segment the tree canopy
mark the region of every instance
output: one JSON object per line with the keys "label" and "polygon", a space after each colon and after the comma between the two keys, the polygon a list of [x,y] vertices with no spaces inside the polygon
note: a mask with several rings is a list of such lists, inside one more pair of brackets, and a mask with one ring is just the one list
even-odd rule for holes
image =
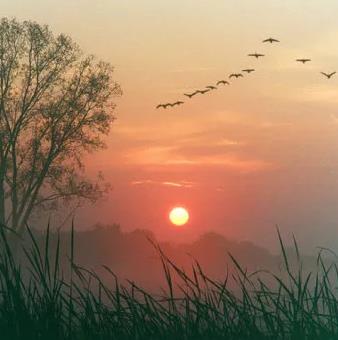
{"label": "tree canopy", "polygon": [[21,22],[4,18],[0,22],[0,223],[16,230],[22,229],[34,210],[40,207],[47,208],[55,208],[61,201],[73,199],[96,201],[106,189],[98,182],[85,179],[82,171],[84,166],[82,161],[84,153],[98,150],[104,146],[103,136],[107,135],[114,119],[115,105],[113,100],[122,93],[120,87],[113,79],[113,68],[109,63],[98,61],[92,56],[85,55],[69,36],[62,34],[54,35],[49,28],[30,21]]}

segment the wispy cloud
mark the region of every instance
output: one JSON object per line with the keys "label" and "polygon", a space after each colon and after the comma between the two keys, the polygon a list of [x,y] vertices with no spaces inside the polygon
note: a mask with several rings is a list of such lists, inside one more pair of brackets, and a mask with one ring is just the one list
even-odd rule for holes
{"label": "wispy cloud", "polygon": [[190,188],[194,187],[196,183],[194,182],[182,180],[183,181],[157,181],[148,179],[144,179],[142,180],[138,180],[132,181],[131,180],[130,185],[134,186],[143,185],[153,185],[166,186],[180,188]]}
{"label": "wispy cloud", "polygon": [[[214,131],[196,132],[176,139],[175,143],[170,140],[163,139],[160,144],[153,143],[131,149],[125,155],[125,160],[131,164],[149,165],[184,166],[219,166],[242,173],[248,173],[258,171],[262,171],[273,168],[273,164],[263,159],[257,158],[247,151],[250,146],[248,141],[225,136],[225,132],[216,130]],[[169,181],[162,185],[177,186],[181,185],[186,187],[188,185]]]}

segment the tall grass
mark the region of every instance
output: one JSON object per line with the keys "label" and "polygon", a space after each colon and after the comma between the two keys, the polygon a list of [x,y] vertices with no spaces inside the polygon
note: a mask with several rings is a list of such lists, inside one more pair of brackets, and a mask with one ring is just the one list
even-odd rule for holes
{"label": "tall grass", "polygon": [[[338,278],[338,269],[334,261],[328,265],[320,250],[317,259],[317,269],[312,272],[305,272],[302,267],[302,262],[296,241],[293,242],[299,265],[294,269],[281,237],[278,231],[284,270],[280,275],[263,272],[250,273],[244,268],[229,254],[235,271],[229,271],[224,281],[220,282],[208,277],[197,262],[193,263],[191,276],[177,266],[154,244],[161,260],[166,281],[166,287],[160,297],[145,291],[134,282],[122,286],[110,268],[104,267],[115,283],[111,286],[103,282],[97,274],[77,265],[74,256],[74,231],[72,237],[69,261],[69,272],[66,276],[60,264],[60,240],[58,240],[54,255],[50,253],[50,232],[47,228],[43,250],[38,244],[32,232],[27,228],[30,239],[30,245],[25,244],[23,249],[28,265],[22,266],[16,257],[13,242],[9,242],[7,230],[0,228],[1,251],[0,256],[0,339],[20,339],[178,339],[338,339],[338,301],[336,293]],[[236,292],[228,287],[231,279],[236,282]]]}

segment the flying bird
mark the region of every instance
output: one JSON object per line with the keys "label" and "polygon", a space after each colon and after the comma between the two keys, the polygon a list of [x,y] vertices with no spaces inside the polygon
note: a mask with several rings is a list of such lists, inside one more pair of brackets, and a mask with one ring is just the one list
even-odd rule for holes
{"label": "flying bird", "polygon": [[257,53],[251,53],[253,54],[248,54],[248,56],[253,57],[255,57],[257,60],[259,57],[263,57],[266,55]]}
{"label": "flying bird", "polygon": [[225,84],[230,85],[230,83],[229,82],[224,80],[221,80],[217,82],[217,85],[224,84],[222,85],[227,85]]}
{"label": "flying bird", "polygon": [[198,90],[197,92],[201,94],[204,94],[210,91],[210,89],[206,89],[204,90]]}
{"label": "flying bird", "polygon": [[328,78],[326,79],[330,79],[334,74],[335,76],[336,72],[328,73],[330,74],[323,72],[320,73]]}
{"label": "flying bird", "polygon": [[183,93],[185,94],[183,95],[190,98],[190,99],[197,94],[198,94],[198,91],[196,91],[190,94]]}
{"label": "flying bird", "polygon": [[206,86],[206,88],[211,90],[215,90],[218,88],[214,86]]}
{"label": "flying bird", "polygon": [[243,69],[242,72],[247,72],[249,75],[250,73],[255,71],[255,69]]}
{"label": "flying bird", "polygon": [[172,107],[177,105],[181,105],[185,103],[182,101],[177,101],[171,104]]}
{"label": "flying bird", "polygon": [[172,106],[172,104],[168,103],[166,104],[160,104],[156,106],[156,109],[162,108],[165,109],[169,106]]}
{"label": "flying bird", "polygon": [[229,75],[229,78],[231,78],[235,77],[236,79],[240,77],[242,77],[244,76],[240,73],[233,73]]}
{"label": "flying bird", "polygon": [[296,59],[297,62],[300,62],[304,64],[307,62],[311,61],[311,59],[301,58],[303,59]]}
{"label": "flying bird", "polygon": [[279,43],[280,41],[276,39],[269,37],[271,38],[266,39],[261,42],[265,43],[268,42],[272,44],[273,43]]}

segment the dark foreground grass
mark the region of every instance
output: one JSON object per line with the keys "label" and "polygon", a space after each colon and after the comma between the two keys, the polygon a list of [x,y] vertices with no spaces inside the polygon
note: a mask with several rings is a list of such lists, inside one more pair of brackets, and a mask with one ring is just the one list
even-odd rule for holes
{"label": "dark foreground grass", "polygon": [[[59,242],[54,254],[49,254],[49,231],[47,231],[44,249],[40,249],[30,229],[31,246],[23,249],[29,265],[21,268],[13,253],[12,243],[7,241],[7,233],[3,227],[1,233],[0,278],[0,339],[118,339],[282,339],[338,339],[338,302],[336,291],[338,272],[336,264],[327,265],[319,251],[316,270],[310,274],[303,271],[296,242],[295,250],[298,255],[299,266],[296,270],[291,267],[286,250],[278,232],[285,271],[279,276],[261,272],[249,274],[235,259],[231,257],[235,271],[222,282],[218,282],[206,276],[197,262],[193,265],[192,274],[188,275],[173,263],[157,247],[162,263],[167,285],[161,296],[153,295],[145,291],[132,282],[127,286],[122,286],[109,268],[105,268],[112,277],[114,284],[109,286],[103,282],[96,274],[74,264],[74,243],[73,237],[69,260],[70,272],[66,280],[60,266],[60,251]],[[230,279],[236,282],[236,292],[228,287]],[[269,276],[268,283],[262,279]]]}

